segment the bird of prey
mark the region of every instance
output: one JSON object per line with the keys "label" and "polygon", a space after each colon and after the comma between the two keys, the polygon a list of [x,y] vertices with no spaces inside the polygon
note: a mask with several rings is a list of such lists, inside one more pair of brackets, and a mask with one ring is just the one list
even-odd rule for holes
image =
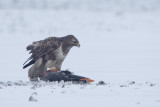
{"label": "bird of prey", "polygon": [[28,75],[31,81],[33,80],[33,81],[37,80],[38,77],[41,78],[41,76],[46,69],[52,67],[55,67],[57,71],[61,71],[61,69],[62,63],[70,50],[73,46],[81,47],[80,46],[80,44],[78,40],[75,36],[71,35],[66,35],[68,36],[60,37],[49,37],[43,40],[33,42],[33,43],[26,47],[27,51],[31,51],[29,52],[31,55],[23,65],[23,69],[28,67],[28,66],[32,65],[28,72]]}

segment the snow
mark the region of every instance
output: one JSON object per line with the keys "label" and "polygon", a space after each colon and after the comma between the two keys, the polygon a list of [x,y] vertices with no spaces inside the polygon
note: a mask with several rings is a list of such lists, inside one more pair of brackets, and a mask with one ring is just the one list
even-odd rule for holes
{"label": "snow", "polygon": [[[159,0],[76,0],[38,0],[16,0],[17,4],[14,4],[13,0],[0,0],[0,48],[1,52],[0,57],[0,103],[2,107],[11,107],[9,106],[17,107],[22,106],[26,107],[31,106],[57,106],[61,107],[66,106],[87,106],[98,107],[96,106],[104,107],[108,106],[113,107],[137,107],[135,106],[144,107],[160,107],[160,87],[159,83],[160,59],[160,29],[160,4]],[[58,36],[58,37],[67,35],[68,34],[72,34],[76,36],[80,42],[81,46],[80,48],[75,47],[70,51],[63,64],[62,69],[69,69],[76,74],[88,77],[95,80],[95,82],[87,85],[81,85],[66,83],[46,83],[42,82],[38,83],[30,83],[27,74],[28,69],[22,69],[22,66],[25,61],[30,55],[26,52],[25,47],[35,41],[43,39],[52,36]],[[102,80],[108,84],[106,85],[97,85],[97,83]],[[135,81],[135,84],[130,85],[130,81]],[[29,101],[30,97],[33,97],[33,101]],[[14,83],[20,83],[20,86]],[[8,82],[13,85],[8,85]]]}
{"label": "snow", "polygon": [[[159,103],[160,103],[159,96],[159,91],[160,87],[158,83],[151,87],[151,83],[138,83],[130,84],[133,82],[128,82],[121,84],[106,83],[108,84],[106,85],[95,85],[97,84],[82,85],[67,83],[59,83],[61,84],[53,83],[47,83],[47,84],[43,82],[37,83],[24,82],[24,80],[22,85],[21,83],[23,82],[18,81],[18,82],[11,83],[10,82],[11,86],[7,85],[1,89],[0,93],[1,95],[1,105],[3,105],[3,107],[12,105],[13,106],[44,106],[61,106],[59,107],[68,106],[74,106],[78,107],[85,106],[85,107],[90,106],[96,107],[97,106],[106,107],[104,106],[118,107],[116,106],[125,107],[129,106],[138,107],[149,107],[151,106],[158,107]],[[19,84],[17,85],[13,84],[15,83]]]}

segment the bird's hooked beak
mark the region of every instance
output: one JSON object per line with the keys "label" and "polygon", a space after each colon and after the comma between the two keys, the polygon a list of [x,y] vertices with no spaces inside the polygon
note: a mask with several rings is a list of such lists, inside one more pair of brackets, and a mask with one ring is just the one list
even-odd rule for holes
{"label": "bird's hooked beak", "polygon": [[75,46],[80,47],[80,43],[76,43],[78,44]]}

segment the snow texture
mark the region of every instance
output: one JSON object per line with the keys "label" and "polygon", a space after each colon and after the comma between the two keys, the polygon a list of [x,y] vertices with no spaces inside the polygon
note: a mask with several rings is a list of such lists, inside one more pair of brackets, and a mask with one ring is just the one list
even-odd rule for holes
{"label": "snow texture", "polygon": [[[0,66],[0,107],[20,107],[37,106],[41,107],[46,106],[57,106],[62,107],[66,106],[75,107],[89,107],[87,106],[96,107],[146,107],[160,107],[160,86],[159,84],[160,66],[160,1],[159,0],[0,0]],[[77,75],[81,75],[95,80],[95,82],[90,84],[84,85],[68,83],[55,83],[57,82],[46,83],[42,81],[34,83],[29,82],[27,74],[28,69],[22,69],[22,66],[25,61],[30,55],[26,52],[25,47],[35,41],[40,40],[52,36],[64,36],[70,34],[72,34],[76,36],[80,42],[82,48],[72,48],[65,60],[62,67],[63,70],[68,69]]]}

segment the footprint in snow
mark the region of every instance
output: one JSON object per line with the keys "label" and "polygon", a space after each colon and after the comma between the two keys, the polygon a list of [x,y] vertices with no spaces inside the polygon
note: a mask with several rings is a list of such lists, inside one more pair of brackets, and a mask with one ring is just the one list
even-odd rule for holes
{"label": "footprint in snow", "polygon": [[33,92],[29,98],[29,101],[32,102],[37,102],[39,100],[36,99],[37,93],[38,92]]}

